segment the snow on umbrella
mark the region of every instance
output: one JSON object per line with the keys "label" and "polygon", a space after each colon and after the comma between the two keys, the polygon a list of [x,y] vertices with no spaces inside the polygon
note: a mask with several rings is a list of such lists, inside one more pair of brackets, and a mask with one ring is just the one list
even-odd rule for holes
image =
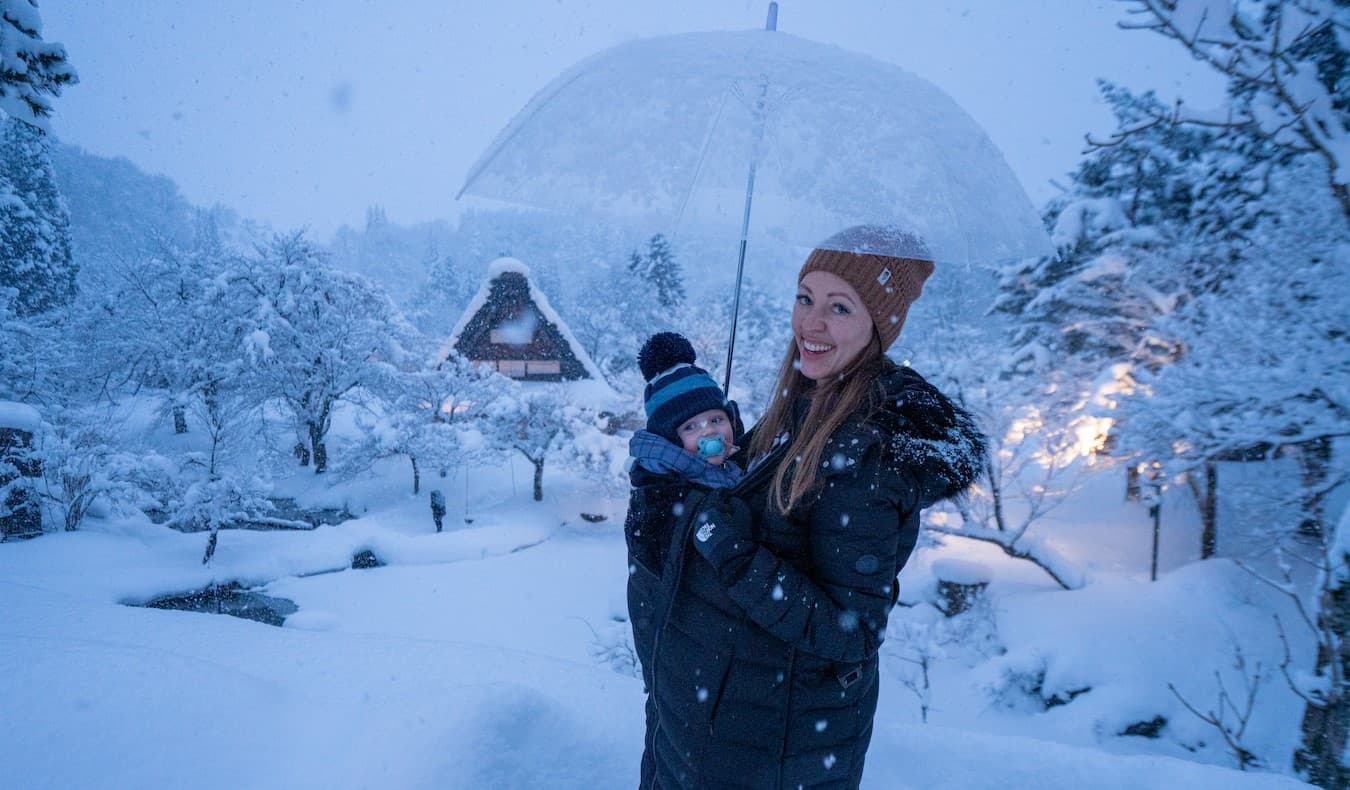
{"label": "snow on umbrella", "polygon": [[601,52],[568,69],[532,98],[472,167],[460,192],[555,210],[620,218],[672,235],[689,231],[715,237],[741,226],[742,261],[747,230],[805,248],[843,228],[861,224],[895,225],[921,237],[937,261],[967,264],[1043,254],[1051,249],[1038,215],[1005,160],[980,127],[942,90],[898,67],[860,54],[772,30],[694,33],[635,40]]}

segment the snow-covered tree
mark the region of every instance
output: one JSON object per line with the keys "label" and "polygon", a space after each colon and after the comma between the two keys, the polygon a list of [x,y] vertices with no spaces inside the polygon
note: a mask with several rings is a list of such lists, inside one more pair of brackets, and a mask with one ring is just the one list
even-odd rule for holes
{"label": "snow-covered tree", "polygon": [[36,454],[42,473],[41,493],[46,513],[44,521],[64,531],[76,531],[98,501],[110,505],[131,503],[140,498],[136,481],[146,459],[121,447],[101,415],[85,412],[65,413],[42,433]]}
{"label": "snow-covered tree", "polygon": [[[1295,234],[1291,229],[1318,212],[1316,195],[1329,193],[1309,181],[1309,156],[1278,149],[1267,139],[1238,128],[1218,130],[1179,123],[1150,123],[1165,110],[1151,95],[1136,96],[1106,84],[1103,93],[1116,110],[1120,132],[1097,146],[1075,173],[1073,190],[1050,207],[1060,254],[1009,269],[999,309],[1014,316],[1015,373],[1041,376],[1057,396],[1040,409],[1061,426],[1086,403],[1100,417],[1114,420],[1108,450],[1117,455],[1148,462],[1168,458],[1170,472],[1186,473],[1203,519],[1201,556],[1212,556],[1216,547],[1215,461],[1250,450],[1250,431],[1229,433],[1225,448],[1189,435],[1179,418],[1199,410],[1230,408],[1208,400],[1223,379],[1208,378],[1209,387],[1177,391],[1182,400],[1165,404],[1153,390],[1136,386],[1142,379],[1160,376],[1179,363],[1198,365],[1206,358],[1190,346],[1216,336],[1213,321],[1221,315],[1265,314],[1274,303],[1246,306],[1239,281],[1260,282],[1262,267],[1275,266],[1293,274],[1326,257],[1328,248],[1311,233]],[[1211,449],[1182,463],[1176,447]],[[1173,414],[1172,430],[1165,430],[1152,416]],[[1223,353],[1229,371],[1249,368]],[[1274,392],[1268,387],[1253,391],[1255,397]],[[1271,447],[1287,442],[1270,435]],[[1345,224],[1330,216],[1332,230]],[[1271,409],[1282,409],[1272,396]]]}
{"label": "snow-covered tree", "polygon": [[434,239],[429,239],[424,259],[427,272],[425,281],[410,300],[407,315],[410,321],[422,332],[433,337],[447,336],[460,311],[469,298],[469,284],[452,256],[441,254]]}
{"label": "snow-covered tree", "polygon": [[17,289],[0,286],[0,399],[48,405],[55,404],[57,391],[62,388],[61,353],[60,311],[22,318],[14,313],[13,304],[19,295]]}
{"label": "snow-covered tree", "polygon": [[0,111],[12,117],[40,127],[52,112],[52,98],[59,96],[64,87],[78,83],[77,74],[68,62],[64,47],[58,43],[42,40],[42,25],[36,0],[0,0]]}
{"label": "snow-covered tree", "polygon": [[[1334,440],[1344,437],[1349,395],[1345,390],[1350,293],[1344,281],[1350,225],[1350,8],[1342,0],[1125,0],[1131,12],[1123,27],[1151,31],[1174,41],[1228,82],[1228,100],[1221,113],[1194,113],[1183,105],[1118,129],[1105,145],[1121,144],[1162,127],[1200,129],[1214,140],[1186,230],[1194,249],[1223,268],[1207,290],[1157,323],[1175,342],[1178,358],[1166,367],[1148,371],[1130,402],[1125,442],[1157,456],[1168,472],[1187,471],[1207,517],[1204,551],[1212,552],[1217,459],[1263,457],[1288,448],[1297,454],[1304,474],[1299,539],[1316,541],[1338,563],[1341,552],[1320,513],[1327,492],[1346,480],[1346,460],[1334,455]],[[1340,688],[1327,696],[1306,695],[1303,742],[1295,768],[1325,787],[1347,787],[1344,756],[1350,724],[1350,701]],[[1343,623],[1350,619],[1350,597],[1327,594],[1311,623]],[[1316,672],[1321,678],[1342,678],[1339,649],[1320,650]]]}
{"label": "snow-covered tree", "polygon": [[48,151],[49,138],[38,127],[12,117],[0,120],[0,287],[13,287],[19,292],[13,309],[21,316],[43,312],[68,303],[75,294],[77,267],[72,257],[69,213],[57,186]]}
{"label": "snow-covered tree", "polygon": [[411,332],[384,294],[364,277],[328,268],[321,252],[298,232],[275,237],[252,256],[241,260],[227,281],[241,304],[247,304],[250,331],[245,334],[252,370],[263,392],[284,404],[294,420],[294,428],[312,454],[316,474],[328,469],[327,437],[335,406],[357,388],[380,376],[385,365],[402,363],[402,341]]}
{"label": "snow-covered tree", "polygon": [[902,361],[912,359],[914,367],[971,414],[988,439],[988,451],[979,481],[968,496],[956,501],[960,524],[947,513],[931,513],[927,526],[931,532],[994,544],[1008,556],[1033,562],[1065,588],[1082,585],[1082,573],[1032,531],[1033,526],[1077,491],[1094,467],[1090,455],[1097,426],[1079,392],[1087,390],[1064,375],[1065,364],[1053,364],[1045,353],[1032,353],[1007,339],[1030,337],[1022,317],[1010,318],[990,308],[997,303],[998,272],[982,267],[949,270],[926,285],[924,297],[909,320],[896,349]]}
{"label": "snow-covered tree", "polygon": [[1261,139],[1290,155],[1307,155],[1315,164],[1345,220],[1350,221],[1350,93],[1346,62],[1350,57],[1350,10],[1342,0],[1125,0],[1130,15],[1120,25],[1126,29],[1151,31],[1179,43],[1196,59],[1227,79],[1231,100],[1223,115],[1192,112],[1183,108],[1140,121],[1136,127],[1119,130],[1118,136],[1126,136],[1147,125],[1181,123],[1241,132]]}
{"label": "snow-covered tree", "polygon": [[631,253],[628,266],[629,273],[648,288],[653,289],[655,298],[662,308],[669,309],[677,307],[684,301],[685,292],[680,264],[676,260],[668,240],[663,235],[658,233],[649,240],[646,255],[641,255],[635,250]]}
{"label": "snow-covered tree", "polygon": [[[83,377],[100,380],[100,389],[115,388],[123,382],[163,393],[166,416],[172,415],[175,433],[187,433],[189,408],[204,416],[214,412],[212,401],[234,398],[234,393],[257,393],[248,378],[245,353],[249,332],[248,314],[252,305],[245,296],[231,290],[228,276],[237,265],[238,257],[222,249],[210,234],[189,246],[179,246],[168,237],[158,237],[154,253],[118,262],[101,272],[101,290],[84,293],[70,327],[75,346],[71,354]],[[254,406],[262,404],[263,395],[253,397]]]}
{"label": "snow-covered tree", "polygon": [[567,441],[560,443],[558,450],[559,461],[566,466],[579,470],[590,480],[596,483],[602,492],[612,501],[623,501],[630,489],[630,480],[626,465],[629,458],[628,434],[621,434],[611,429],[609,417],[592,406],[567,405],[563,415],[567,421]]}
{"label": "snow-covered tree", "polygon": [[[1052,202],[1046,212],[1058,253],[1008,266],[996,311],[1012,317],[1013,370],[1041,375],[1054,370],[1070,391],[1061,390],[1066,405],[1082,399],[1084,388],[1097,379],[1101,371],[1120,363],[1153,367],[1169,361],[1177,351],[1151,327],[1154,319],[1175,309],[1178,300],[1202,286],[1208,275],[1207,266],[1189,267],[1184,228],[1192,212],[1198,161],[1210,143],[1209,135],[1199,131],[1157,125],[1096,150],[1074,171],[1072,191]],[[1139,96],[1102,82],[1102,96],[1112,107],[1120,127],[1131,127],[1164,108],[1150,92]]]}
{"label": "snow-covered tree", "polygon": [[510,394],[510,381],[489,367],[476,365],[455,353],[437,362],[430,354],[429,344],[424,344],[421,350],[428,361],[425,366],[409,371],[388,369],[382,382],[372,388],[380,401],[371,405],[370,413],[358,416],[358,423],[367,434],[362,444],[352,450],[352,461],[343,465],[343,473],[349,475],[363,470],[375,459],[397,455],[406,457],[412,466],[412,494],[420,493],[422,473],[433,470],[445,471],[465,462],[483,460],[502,453],[501,448],[484,435],[485,428],[490,432],[492,423],[487,415],[495,413],[497,400]]}
{"label": "snow-covered tree", "polygon": [[607,267],[596,267],[580,274],[584,285],[574,290],[572,297],[563,305],[568,325],[586,353],[594,360],[604,374],[611,379],[635,368],[635,356],[642,340],[639,336],[644,329],[640,321],[633,321],[627,311],[632,291],[623,287],[606,286],[617,281],[622,282],[630,278],[626,271],[615,271]]}
{"label": "snow-covered tree", "polygon": [[[1350,433],[1350,355],[1343,349],[1350,332],[1350,237],[1327,232],[1336,226],[1336,208],[1319,176],[1293,164],[1272,173],[1262,216],[1251,232],[1242,259],[1219,288],[1198,298],[1160,324],[1186,350],[1174,363],[1140,375],[1140,396],[1123,400],[1127,426],[1126,442],[1164,463],[1170,473],[1193,472],[1192,478],[1209,476],[1215,460],[1270,458],[1278,453],[1295,455],[1305,475],[1301,501],[1288,503],[1306,533],[1320,535],[1324,529],[1323,507],[1328,493],[1350,480],[1350,464],[1330,456],[1333,441]],[[1328,198],[1321,201],[1303,199],[1319,192]]]}
{"label": "snow-covered tree", "polygon": [[502,442],[527,459],[533,467],[533,499],[540,502],[543,497],[543,476],[546,463],[568,440],[576,414],[563,389],[555,385],[520,385],[513,382],[513,392],[493,405],[491,416],[495,441]]}
{"label": "snow-covered tree", "polygon": [[657,291],[645,274],[647,261],[634,251],[634,258],[622,265],[599,261],[579,272],[577,287],[572,288],[570,297],[562,305],[568,325],[584,348],[605,374],[612,378],[622,378],[636,367],[636,352],[649,334],[672,328],[673,312],[662,307]]}

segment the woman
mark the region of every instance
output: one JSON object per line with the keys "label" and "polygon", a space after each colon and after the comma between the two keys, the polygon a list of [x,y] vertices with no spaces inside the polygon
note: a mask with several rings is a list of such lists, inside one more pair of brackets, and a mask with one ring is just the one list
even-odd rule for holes
{"label": "woman", "polygon": [[837,235],[812,252],[799,274],[791,341],[779,372],[775,399],[747,439],[748,474],[734,489],[691,495],[679,508],[688,518],[676,532],[655,603],[655,636],[651,645],[650,695],[642,780],[644,787],[852,788],[860,781],[878,695],[878,652],[896,596],[896,578],[916,544],[921,509],[966,489],[979,470],[985,442],[968,417],[917,374],[885,357],[933,265],[920,241],[889,229],[865,225]]}

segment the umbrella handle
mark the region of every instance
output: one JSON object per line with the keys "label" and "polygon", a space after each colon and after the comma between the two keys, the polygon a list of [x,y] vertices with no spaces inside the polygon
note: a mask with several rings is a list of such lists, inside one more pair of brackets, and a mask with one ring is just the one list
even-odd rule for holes
{"label": "umbrella handle", "polygon": [[[747,244],[744,231],[739,246],[739,251],[736,280],[734,292],[731,327],[724,373],[723,391],[729,398],[731,369],[737,328],[742,277]],[[752,164],[750,174],[750,185],[747,192],[745,210],[745,214],[747,225],[750,209],[750,205],[753,191],[754,169]]]}
{"label": "umbrella handle", "polygon": [[[741,289],[757,164],[759,156],[759,148],[763,140],[766,110],[765,105],[768,89],[768,76],[761,76],[760,94],[755,106],[754,145],[748,169],[747,183],[733,302],[730,334],[724,374],[723,391],[729,395],[731,371],[738,320]],[[770,3],[770,23],[776,27],[777,3]]]}

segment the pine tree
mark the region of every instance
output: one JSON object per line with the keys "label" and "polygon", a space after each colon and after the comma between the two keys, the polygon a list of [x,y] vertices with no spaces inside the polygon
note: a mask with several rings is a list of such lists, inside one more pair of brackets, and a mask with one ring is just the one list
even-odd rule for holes
{"label": "pine tree", "polygon": [[41,21],[35,0],[0,0],[0,112],[40,127],[45,126],[45,120],[52,112],[50,97],[59,96],[64,86],[76,84],[79,78],[67,61],[64,47],[58,43],[42,41]]}
{"label": "pine tree", "polygon": [[464,279],[455,261],[450,255],[442,254],[434,240],[429,240],[424,257],[426,280],[411,298],[407,313],[408,317],[420,331],[434,337],[444,336],[448,333],[466,299]]}
{"label": "pine tree", "polygon": [[656,300],[663,308],[672,308],[681,304],[685,297],[681,267],[675,259],[669,243],[663,234],[658,233],[649,240],[647,254],[644,256],[635,250],[631,253],[628,264],[628,271],[637,281],[654,289]]}
{"label": "pine tree", "polygon": [[68,303],[75,295],[77,266],[72,257],[69,212],[57,186],[48,150],[49,138],[38,128],[15,118],[5,118],[0,133],[0,286],[17,289],[13,310],[20,317],[42,312]]}
{"label": "pine tree", "polygon": [[[1151,328],[1154,318],[1175,308],[1177,301],[1201,286],[1212,274],[1207,261],[1196,267],[1187,265],[1186,249],[1200,159],[1212,140],[1202,131],[1160,125],[1095,150],[1074,172],[1071,192],[1051,203],[1047,215],[1059,253],[1014,265],[1004,272],[1003,293],[996,310],[1018,318],[1012,325],[1017,369],[1025,373],[1037,369],[1063,372],[1083,390],[1114,364],[1163,365],[1176,351]],[[1100,89],[1123,129],[1165,110],[1151,92],[1138,96],[1105,82]]]}
{"label": "pine tree", "polygon": [[648,280],[648,265],[646,259],[635,249],[630,255],[627,268],[629,274],[634,277],[641,280]]}
{"label": "pine tree", "polygon": [[679,306],[685,298],[681,267],[675,259],[669,243],[662,234],[656,234],[650,239],[647,256],[646,277],[655,286],[658,300],[664,308],[673,308]]}

